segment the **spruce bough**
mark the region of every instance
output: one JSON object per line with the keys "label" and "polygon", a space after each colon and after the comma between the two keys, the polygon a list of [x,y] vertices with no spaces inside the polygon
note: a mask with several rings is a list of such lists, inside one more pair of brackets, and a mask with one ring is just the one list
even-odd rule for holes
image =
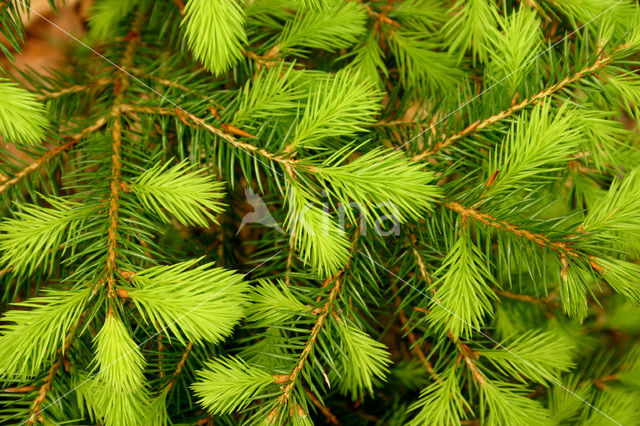
{"label": "spruce bough", "polygon": [[[450,0],[359,1],[353,0],[94,0],[83,42],[96,51],[73,45],[73,66],[58,74],[6,73],[0,80],[0,132],[6,142],[0,163],[0,420],[9,423],[136,425],[193,424],[394,424],[429,425],[640,424],[640,265],[640,159],[636,126],[640,101],[640,7],[632,0]],[[1,49],[11,60],[26,36],[19,12],[29,10],[29,0],[0,2],[0,29],[8,44]],[[259,221],[247,227],[245,193]]]}

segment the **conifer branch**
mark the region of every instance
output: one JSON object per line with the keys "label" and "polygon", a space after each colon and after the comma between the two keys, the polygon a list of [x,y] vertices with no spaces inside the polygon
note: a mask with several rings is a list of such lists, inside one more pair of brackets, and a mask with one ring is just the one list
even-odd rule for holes
{"label": "conifer branch", "polygon": [[291,168],[300,168],[311,173],[317,172],[318,168],[314,166],[303,164],[298,160],[287,157],[286,154],[280,155],[271,153],[259,147],[240,141],[230,134],[207,123],[202,119],[179,108],[175,108],[175,113],[184,123],[193,127],[200,127],[230,143],[234,147],[238,148],[247,153],[257,154],[264,158],[281,164],[288,170]]}
{"label": "conifer branch", "polygon": [[359,0],[358,2],[366,11],[369,16],[374,19],[381,23],[389,25],[395,28],[399,28],[400,24],[396,21],[388,17],[387,14],[391,7],[388,5],[383,8],[388,12],[378,12],[374,10],[369,4],[362,2],[364,1]]}
{"label": "conifer branch", "polygon": [[[434,375],[435,371],[432,364],[427,358],[418,343],[418,340],[412,330],[408,329],[409,330],[405,334],[409,340],[410,348],[418,357],[427,371],[430,375]],[[398,309],[398,318],[400,319],[402,326],[402,330],[407,329],[408,324],[408,320],[403,310],[399,309],[401,304],[401,301],[399,297],[396,297],[396,305]]]}
{"label": "conifer branch", "polygon": [[298,361],[292,371],[288,376],[289,382],[282,390],[282,394],[278,399],[278,403],[269,416],[272,417],[281,407],[287,403],[294,388],[298,377],[302,371],[310,354],[313,349],[319,334],[328,316],[331,311],[331,307],[342,286],[344,273],[348,269],[351,260],[355,252],[359,233],[356,228],[353,238],[347,265],[333,276],[326,279],[322,287],[326,287],[333,282],[334,284],[327,297],[326,301],[320,309],[314,310],[314,313],[319,315],[311,331],[303,349],[298,358]]}
{"label": "conifer branch", "polygon": [[54,92],[47,92],[40,95],[35,98],[39,101],[41,101],[58,98],[70,94],[77,93],[91,90],[97,87],[103,86],[109,84],[113,82],[112,78],[103,77],[91,83],[74,85]]}
{"label": "conifer branch", "polygon": [[[598,423],[610,412],[620,424],[637,424],[635,379],[640,368],[640,351],[629,349],[637,331],[631,304],[640,304],[640,215],[637,134],[619,119],[620,112],[637,121],[640,102],[638,5],[632,0],[501,1],[359,0],[244,1],[234,0],[173,0],[165,4],[134,0],[94,0],[88,14],[90,50],[73,50],[75,69],[45,74],[33,69],[21,74],[30,90],[0,78],[0,133],[9,142],[52,145],[6,151],[0,185],[7,217],[0,221],[0,310],[0,377],[7,383],[0,423],[21,414],[29,423],[179,424],[211,422],[214,415],[235,423],[346,423],[356,417],[380,423],[400,419],[408,425]],[[0,31],[9,60],[28,36],[22,18],[30,1],[0,1]],[[391,256],[392,269],[413,279],[416,288],[398,287],[377,272],[371,260]],[[225,211],[225,187],[235,201],[240,185],[260,191],[260,197],[244,192],[255,212]],[[407,156],[390,145],[414,130],[421,140]],[[260,267],[255,286],[237,272],[201,261],[212,256],[218,262],[248,272]],[[369,231],[364,249],[370,261],[355,259],[358,237]],[[77,327],[90,305],[93,320],[84,336]],[[251,222],[276,229],[232,233]],[[605,351],[578,342],[583,337],[604,343]],[[401,339],[393,360],[385,342]],[[105,69],[104,58],[116,58],[118,72]],[[506,341],[492,346],[485,329]],[[161,93],[172,94],[180,106],[167,104]],[[400,230],[408,239],[388,237]],[[503,281],[520,290],[502,290]],[[239,244],[258,236],[255,245]],[[602,282],[613,291],[597,291]],[[553,209],[542,207],[552,197]]]}
{"label": "conifer branch", "polygon": [[477,383],[482,386],[486,383],[486,379],[484,375],[478,370],[476,363],[478,356],[469,346],[463,343],[458,341],[449,333],[449,337],[459,350],[460,356],[465,362],[472,374]]}
{"label": "conifer branch", "polygon": [[150,74],[144,70],[139,68],[132,67],[127,70],[138,77],[146,78],[150,79],[164,86],[178,89],[186,93],[193,94],[197,94],[193,90],[186,86],[175,81],[162,78],[152,74]]}
{"label": "conifer branch", "polygon": [[340,424],[336,416],[332,413],[330,409],[324,405],[322,403],[308,388],[304,387],[305,393],[314,405],[322,412],[326,419],[327,423],[336,425]]}
{"label": "conifer branch", "polygon": [[287,256],[285,268],[285,284],[290,286],[291,280],[291,271],[295,249],[295,234],[296,233],[292,232],[290,237]]}
{"label": "conifer branch", "polygon": [[[477,121],[471,124],[461,131],[438,142],[432,147],[425,151],[412,157],[412,161],[421,161],[433,155],[439,151],[446,148],[467,136],[483,129],[510,116],[526,107],[542,100],[578,81],[608,66],[615,59],[615,53],[629,48],[629,45],[623,44],[614,49],[612,53],[608,54],[600,54],[594,63],[567,77],[561,81],[550,86],[538,93],[508,108],[481,121]],[[435,124],[431,124],[429,130],[435,129]]]}
{"label": "conifer branch", "polygon": [[538,304],[544,304],[553,305],[554,303],[549,298],[545,299],[542,299],[527,295],[523,294],[514,293],[506,290],[498,289],[494,289],[495,292],[502,296],[506,297],[510,299],[529,303]]}
{"label": "conifer branch", "polygon": [[[36,397],[32,404],[30,411],[30,417],[28,421],[29,424],[34,424],[36,419],[41,423],[45,423],[41,415],[41,407],[45,400],[48,393],[51,389],[53,381],[57,372],[64,361],[64,354],[70,347],[74,337],[75,332],[85,316],[85,312],[83,312],[74,327],[69,332],[65,339],[64,349],[60,348],[57,352],[57,358],[50,368],[44,383],[40,388]],[[65,370],[67,367],[65,364]]]}
{"label": "conifer branch", "polygon": [[[112,131],[112,161],[110,191],[108,213],[109,218],[106,267],[107,273],[107,284],[110,298],[115,295],[115,274],[117,270],[116,260],[117,252],[117,236],[119,201],[120,197],[122,168],[121,150],[122,140],[121,106],[124,94],[129,87],[130,81],[125,73],[121,73],[116,86],[114,102],[110,114],[113,120]],[[134,21],[130,37],[120,67],[124,69],[128,68],[133,62],[136,48],[140,40],[140,32],[146,18],[145,14],[139,10]]]}
{"label": "conifer branch", "polygon": [[195,0],[188,0],[183,11],[183,17],[181,24],[184,28],[184,32],[187,45],[194,55],[203,65],[205,69],[217,75],[221,74],[236,63],[242,55],[243,45],[247,44],[247,35],[244,30],[245,16],[243,7],[234,0],[224,0],[213,3],[209,1]]}
{"label": "conifer branch", "polygon": [[4,140],[8,142],[25,145],[32,145],[39,144],[45,136],[49,121],[44,104],[36,99],[36,95],[19,86],[16,82],[7,78],[0,78],[0,129]]}
{"label": "conifer branch", "polygon": [[49,160],[77,144],[84,136],[97,130],[104,126],[106,123],[106,119],[101,116],[95,123],[73,136],[72,140],[49,151],[36,159],[36,160],[20,171],[12,178],[4,182],[0,187],[0,194],[6,191],[10,187],[16,184],[29,174],[38,169],[49,161]]}
{"label": "conifer branch", "polygon": [[177,379],[185,365],[188,357],[191,352],[193,348],[193,342],[189,341],[185,350],[179,362],[177,363],[176,368],[172,375],[172,380],[165,386],[164,390],[168,392],[168,391],[172,389]]}
{"label": "conifer branch", "polygon": [[41,405],[45,401],[47,393],[51,388],[53,380],[57,371],[61,365],[62,357],[59,356],[55,363],[51,367],[48,373],[44,383],[39,389],[38,394],[32,405],[30,417],[28,423],[33,425],[37,419],[40,423],[44,423],[44,420],[40,414],[39,415]]}
{"label": "conifer branch", "polygon": [[328,278],[323,286],[327,285],[334,280],[334,285],[329,294],[326,301],[320,310],[319,315],[311,331],[308,339],[299,357],[296,365],[289,376],[289,383],[282,389],[282,394],[278,399],[278,404],[271,413],[276,413],[283,405],[287,403],[296,384],[299,374],[301,373],[317,339],[318,335],[323,327],[326,319],[331,311],[331,304],[335,299],[342,285],[342,275],[345,270],[341,270],[336,276]]}
{"label": "conifer branch", "polygon": [[125,113],[139,113],[155,115],[174,115],[174,111],[169,108],[155,107],[151,106],[139,105],[123,104],[119,106],[120,112]]}
{"label": "conifer branch", "polygon": [[[536,233],[523,229],[479,211],[473,208],[466,207],[454,201],[444,203],[445,207],[460,214],[463,219],[470,217],[488,226],[501,230],[509,232],[520,238],[524,238],[541,246],[552,250],[560,254],[566,254],[575,258],[584,258],[586,255],[570,248],[568,243],[560,241],[553,241],[544,234]],[[594,267],[595,263],[591,262]]]}

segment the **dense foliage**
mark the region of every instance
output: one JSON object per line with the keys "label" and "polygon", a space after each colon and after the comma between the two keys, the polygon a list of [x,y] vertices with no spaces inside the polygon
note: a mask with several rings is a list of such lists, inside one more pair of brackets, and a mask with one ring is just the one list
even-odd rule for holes
{"label": "dense foliage", "polygon": [[[68,69],[47,74],[25,71],[0,78],[0,131],[6,142],[0,164],[0,420],[9,423],[132,425],[181,424],[372,424],[455,425],[640,424],[640,264],[640,161],[636,123],[640,115],[640,9],[634,0],[94,0],[83,40],[74,40]],[[0,28],[7,41],[2,50],[9,59],[19,52],[24,36],[20,12],[29,11],[29,0],[0,1]]]}

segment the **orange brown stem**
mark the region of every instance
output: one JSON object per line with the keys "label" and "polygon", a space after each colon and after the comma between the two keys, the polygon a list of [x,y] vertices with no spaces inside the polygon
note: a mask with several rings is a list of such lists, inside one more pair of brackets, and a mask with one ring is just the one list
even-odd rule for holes
{"label": "orange brown stem", "polygon": [[110,78],[100,78],[94,82],[87,84],[83,84],[67,87],[58,91],[52,92],[48,92],[40,95],[35,98],[39,101],[58,98],[68,94],[76,93],[92,89],[98,87],[106,85],[114,81]]}
{"label": "orange brown stem", "polygon": [[85,314],[84,311],[80,318],[69,332],[65,339],[64,347],[57,350],[58,357],[55,363],[51,366],[44,383],[40,388],[37,396],[32,404],[30,412],[29,424],[33,424],[37,420],[41,423],[45,423],[41,413],[43,410],[39,409],[46,399],[47,393],[51,389],[54,378],[60,366],[64,364],[67,371],[69,370],[66,359],[64,359],[64,352],[68,350],[71,345],[74,334],[77,328],[84,318]]}
{"label": "orange brown stem", "polygon": [[337,418],[329,409],[329,408],[322,404],[314,394],[310,390],[305,387],[304,389],[306,394],[314,405],[322,412],[326,419],[327,423],[337,425],[339,425],[339,422]]}
{"label": "orange brown stem", "polygon": [[[438,142],[431,148],[419,154],[412,157],[412,161],[421,161],[433,155],[437,152],[448,147],[468,135],[483,129],[505,118],[510,116],[516,112],[545,98],[563,89],[569,85],[580,80],[586,76],[607,66],[614,59],[614,53],[607,55],[600,55],[596,61],[591,65],[566,78],[559,82],[548,87],[544,90],[496,114],[481,121],[477,121],[467,126],[465,129]],[[622,45],[613,50],[615,52],[629,48],[629,45]],[[432,124],[431,129],[435,129],[435,124]]]}
{"label": "orange brown stem", "polygon": [[520,228],[505,221],[496,218],[472,208],[466,207],[456,202],[451,201],[444,204],[445,207],[461,214],[463,223],[470,217],[488,226],[501,230],[509,232],[516,236],[529,240],[541,246],[552,250],[559,254],[562,267],[561,272],[561,276],[565,281],[568,272],[569,264],[569,258],[582,259],[589,262],[590,266],[601,274],[605,273],[604,268],[596,263],[594,256],[586,254],[571,248],[569,243],[558,241],[553,241],[543,234],[533,232]]}
{"label": "orange brown stem", "polygon": [[173,0],[174,4],[176,4],[181,14],[185,13],[184,12],[185,5],[183,1],[181,0]]}
{"label": "orange brown stem", "polygon": [[[117,253],[118,220],[119,214],[122,170],[121,148],[122,144],[122,134],[121,109],[123,97],[130,84],[127,73],[121,73],[115,88],[115,97],[110,116],[114,118],[111,132],[112,140],[112,161],[110,191],[108,213],[109,221],[107,245],[107,259],[106,263],[107,273],[108,296],[112,298],[115,294],[115,275],[117,271],[116,259]],[[143,13],[138,12],[132,30],[127,38],[128,42],[121,66],[122,70],[128,68],[133,62],[136,47],[140,41],[139,33],[146,17]]]}
{"label": "orange brown stem", "polygon": [[312,329],[305,345],[292,372],[288,375],[289,383],[282,388],[282,394],[278,399],[278,404],[272,411],[269,416],[271,419],[281,407],[288,402],[291,393],[296,383],[298,377],[302,371],[311,352],[314,346],[318,336],[331,310],[331,306],[338,294],[342,286],[344,273],[350,266],[351,260],[355,253],[359,233],[357,230],[354,234],[348,260],[344,268],[336,273],[335,275],[326,279],[322,286],[323,289],[333,282],[334,286],[330,291],[326,301],[322,307],[314,309],[313,313],[319,315]]}
{"label": "orange brown stem", "polygon": [[40,407],[45,400],[48,392],[51,388],[53,380],[57,371],[60,367],[62,363],[62,359],[60,356],[57,361],[53,364],[48,373],[44,384],[40,388],[37,396],[33,403],[31,410],[31,414],[29,420],[29,424],[34,424],[37,419],[40,423],[44,423],[44,420],[40,413]]}
{"label": "orange brown stem", "polygon": [[240,141],[230,134],[207,123],[202,119],[177,107],[174,110],[175,114],[186,124],[192,127],[200,127],[221,138],[228,142],[233,146],[242,150],[248,153],[257,154],[269,160],[277,162],[286,167],[297,168],[301,168],[309,172],[314,173],[318,171],[318,167],[301,164],[298,160],[291,159],[285,155],[280,155],[274,154],[256,146]]}
{"label": "orange brown stem", "polygon": [[[413,331],[409,331],[406,335],[411,345],[410,347],[412,351],[416,354],[429,374],[433,375],[435,371],[432,364],[427,358],[421,348],[415,335]],[[408,320],[403,310],[399,309],[398,317],[402,324],[402,329],[407,328]],[[400,307],[400,298],[396,296],[396,306]]]}
{"label": "orange brown stem", "polygon": [[193,343],[189,342],[180,360],[176,366],[176,368],[173,374],[173,378],[169,384],[165,388],[166,391],[168,391],[174,386],[177,379],[185,365],[188,357],[193,348]]}
{"label": "orange brown stem", "polygon": [[[478,356],[469,346],[463,343],[458,343],[457,345],[460,352],[460,358],[464,359],[465,363],[472,373],[472,374],[479,385],[483,386],[486,382],[484,375],[479,371],[475,362]],[[450,334],[449,336],[453,341],[454,339]]]}
{"label": "orange brown stem", "polygon": [[521,294],[514,293],[506,290],[495,289],[494,291],[501,295],[510,299],[531,303],[538,304],[547,304],[552,303],[547,299],[540,299],[532,296]]}
{"label": "orange brown stem", "polygon": [[519,237],[527,239],[539,245],[553,250],[559,253],[565,253],[573,257],[582,257],[582,254],[571,249],[567,243],[554,241],[542,234],[536,233],[520,228],[505,221],[500,220],[475,209],[466,207],[456,202],[452,201],[443,205],[449,209],[461,214],[462,217],[466,218],[470,217],[488,226],[498,229],[507,231]]}
{"label": "orange brown stem", "polygon": [[91,133],[103,127],[106,123],[106,118],[100,118],[93,124],[72,137],[72,140],[51,150],[39,157],[32,163],[20,171],[12,178],[5,181],[0,187],[0,194],[6,191],[10,187],[16,184],[25,177],[31,173],[39,169],[40,167],[51,159],[77,144],[86,134]]}
{"label": "orange brown stem", "polygon": [[296,383],[297,378],[302,371],[318,337],[319,333],[323,327],[330,310],[331,305],[335,299],[342,285],[342,277],[340,276],[335,281],[334,287],[331,290],[327,300],[321,309],[321,312],[312,329],[309,337],[300,355],[297,363],[289,376],[290,382],[285,386],[284,386],[282,395],[278,398],[278,405],[273,411],[274,414],[280,407],[288,402],[291,393]]}
{"label": "orange brown stem", "polygon": [[16,387],[12,387],[4,389],[4,392],[11,393],[28,393],[36,389],[36,386],[29,385],[25,385],[25,386]]}

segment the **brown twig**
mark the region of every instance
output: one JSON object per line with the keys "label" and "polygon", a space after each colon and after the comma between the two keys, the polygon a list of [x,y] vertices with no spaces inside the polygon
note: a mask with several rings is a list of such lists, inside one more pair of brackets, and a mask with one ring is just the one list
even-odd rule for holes
{"label": "brown twig", "polygon": [[529,7],[536,9],[539,14],[548,22],[551,20],[549,17],[543,10],[535,1],[536,0],[525,0],[525,1]]}
{"label": "brown twig", "polygon": [[[371,6],[363,2],[359,2],[371,18],[375,19],[379,22],[389,25],[395,28],[399,28],[400,24],[396,21],[388,17],[386,13],[374,11]],[[386,9],[391,9],[387,5]]]}
{"label": "brown twig", "polygon": [[611,381],[615,381],[619,380],[619,376],[616,374],[612,374],[610,375],[598,378],[592,379],[593,384],[601,390],[605,390],[606,386],[608,385],[604,382]]}
{"label": "brown twig", "polygon": [[40,423],[44,423],[44,420],[40,413],[40,407],[45,400],[48,392],[51,388],[53,380],[57,371],[62,363],[62,358],[58,357],[57,361],[52,365],[48,373],[44,384],[40,388],[37,396],[32,405],[31,410],[31,414],[28,423],[33,425],[37,419]]}
{"label": "brown twig", "polygon": [[184,0],[173,0],[174,4],[176,4],[181,14],[185,13],[184,12],[185,5],[183,1]]}
{"label": "brown twig", "polygon": [[[410,348],[418,357],[429,374],[434,375],[435,371],[432,364],[427,358],[418,343],[418,340],[413,331],[409,330],[406,336],[411,344]],[[402,329],[406,329],[408,324],[408,320],[403,310],[399,309],[398,313],[398,317],[402,325]],[[400,298],[396,296],[396,306],[400,309],[401,302]]]}
{"label": "brown twig", "polygon": [[570,264],[569,259],[570,258],[587,260],[592,268],[602,274],[605,272],[604,268],[596,263],[596,259],[592,255],[588,255],[580,251],[575,250],[570,247],[570,243],[559,241],[553,241],[545,235],[540,233],[535,233],[518,227],[505,221],[496,218],[472,208],[466,207],[456,202],[451,201],[444,204],[444,206],[461,214],[464,223],[466,223],[467,217],[471,217],[488,226],[501,230],[509,232],[518,237],[527,239],[541,246],[552,250],[558,253],[562,267],[561,270],[561,278],[566,281]]}
{"label": "brown twig", "polygon": [[514,293],[506,290],[494,289],[495,292],[502,296],[506,297],[510,299],[529,303],[538,304],[553,304],[552,300],[546,299],[540,299],[532,296],[521,294]]}
{"label": "brown twig", "polygon": [[[483,129],[511,115],[520,110],[545,98],[592,73],[606,67],[613,60],[615,52],[628,48],[628,45],[622,45],[613,50],[613,54],[605,55],[600,55],[596,61],[591,65],[566,78],[559,82],[548,87],[542,91],[496,114],[481,121],[477,121],[471,124],[461,131],[438,142],[431,148],[423,152],[412,157],[412,161],[421,161],[441,150],[448,147],[468,135]],[[432,124],[431,128],[435,129],[435,124]]]}
{"label": "brown twig", "polygon": [[370,125],[372,127],[390,127],[399,126],[397,127],[404,126],[414,126],[418,127],[422,125],[415,119],[411,120],[401,119],[395,120],[388,120],[390,121],[382,120],[378,121]]}
{"label": "brown twig", "polygon": [[[426,266],[422,258],[415,245],[417,239],[413,233],[410,236],[412,248],[412,252],[418,264],[420,274],[424,281],[431,287],[432,281],[430,276],[427,271]],[[432,293],[436,291],[433,288]]]}
{"label": "brown twig", "polygon": [[138,68],[128,68],[128,71],[136,75],[141,77],[148,78],[162,85],[173,88],[176,88],[188,93],[195,94],[197,93],[186,86],[176,82],[149,74],[143,70]]}
{"label": "brown twig", "polygon": [[287,286],[290,285],[291,279],[290,274],[291,276],[291,272],[293,261],[295,241],[295,233],[291,232],[290,238],[286,263],[285,270],[285,283]]}
{"label": "brown twig", "polygon": [[543,247],[549,248],[559,253],[566,253],[573,257],[582,257],[582,254],[571,249],[567,243],[558,241],[553,241],[543,234],[533,232],[520,228],[505,221],[500,220],[478,210],[464,206],[454,201],[451,201],[444,204],[444,206],[460,214],[466,218],[471,217],[488,226],[498,229],[507,231],[519,237],[527,239]]}
{"label": "brown twig", "polygon": [[[322,307],[319,315],[311,331],[308,339],[302,351],[294,368],[289,376],[290,383],[283,387],[282,395],[278,399],[278,404],[271,413],[272,416],[280,407],[288,402],[291,393],[296,383],[298,377],[304,367],[307,360],[314,346],[320,331],[323,327],[326,319],[330,312],[330,308],[338,293],[342,284],[342,274],[335,279],[334,285],[329,294],[326,302]],[[332,279],[330,278],[325,282],[328,282]]]}
{"label": "brown twig", "polygon": [[30,385],[24,385],[26,386],[4,388],[4,392],[11,393],[17,393],[21,394],[24,393],[28,393],[36,389],[36,386]]}
{"label": "brown twig", "polygon": [[252,51],[243,52],[244,55],[253,60],[256,64],[258,71],[264,66],[267,70],[268,69],[278,64],[279,63],[275,60],[279,55],[281,51],[281,45],[276,43],[265,55],[261,56],[256,53]]}
{"label": "brown twig", "polygon": [[173,109],[167,108],[148,106],[141,105],[121,104],[119,107],[121,113],[138,113],[158,115],[175,115]]}
{"label": "brown twig", "polygon": [[[414,351],[423,364],[425,368],[437,381],[441,381],[440,377],[436,374],[432,364],[427,358],[418,343],[418,339],[410,329],[406,335],[411,345],[411,350]],[[427,271],[426,266],[422,258],[415,245],[416,239],[415,234],[410,234],[412,252],[417,261],[421,277],[431,287],[432,281],[430,276]],[[408,323],[408,319],[402,309],[398,310],[398,316],[402,324],[402,329],[407,328]],[[400,309],[401,303],[400,298],[396,295],[396,306]],[[435,293],[435,289],[431,289],[432,294]]]}
{"label": "brown twig", "polygon": [[65,95],[90,90],[94,88],[106,85],[112,82],[114,79],[105,77],[97,80],[91,83],[85,84],[80,84],[64,88],[58,91],[44,93],[36,97],[37,101],[42,101],[50,99],[58,98]]}
{"label": "brown twig", "polygon": [[331,311],[331,307],[342,286],[344,273],[349,267],[353,256],[356,250],[356,245],[359,233],[356,228],[354,235],[347,263],[343,269],[339,271],[333,276],[326,279],[322,287],[327,287],[329,284],[334,283],[333,287],[330,291],[326,301],[323,306],[313,311],[318,317],[312,329],[305,345],[292,372],[288,375],[289,383],[282,388],[282,394],[278,399],[278,404],[270,413],[269,418],[273,418],[275,414],[282,406],[288,402],[291,393],[296,383],[297,378],[302,371],[311,352],[314,346],[320,331],[323,327],[326,319]]}
{"label": "brown twig", "polygon": [[[44,423],[40,408],[46,399],[47,394],[51,388],[53,381],[58,370],[65,360],[64,359],[64,353],[68,350],[71,345],[73,338],[75,332],[85,316],[85,312],[83,312],[80,318],[68,333],[65,339],[64,348],[58,348],[58,357],[55,363],[51,366],[44,383],[40,388],[37,395],[32,404],[30,411],[30,417],[28,421],[29,424],[33,424],[37,419],[40,423]],[[66,363],[64,368],[67,369]]]}
{"label": "brown twig", "polygon": [[486,383],[486,379],[482,373],[478,369],[476,365],[475,361],[478,357],[477,353],[476,353],[467,345],[458,341],[457,342],[451,333],[449,333],[448,336],[457,347],[459,351],[460,355],[459,359],[463,359],[465,363],[471,372],[473,376],[480,386],[484,385]]}
{"label": "brown twig", "polygon": [[[116,84],[115,91],[115,97],[111,111],[113,119],[112,132],[112,163],[108,214],[109,220],[107,250],[107,260],[106,264],[107,272],[108,297],[113,297],[115,293],[115,274],[117,270],[116,259],[118,219],[119,214],[122,167],[121,151],[122,137],[121,107],[124,94],[129,87],[130,81],[127,74],[122,72]],[[139,33],[145,19],[145,14],[138,11],[132,30],[127,37],[129,42],[126,47],[121,65],[124,70],[133,63],[135,50],[140,40]]]}
{"label": "brown twig", "polygon": [[176,115],[182,122],[191,127],[200,127],[225,140],[234,146],[248,153],[256,153],[266,158],[280,163],[287,167],[291,167],[295,165],[303,168],[312,172],[318,169],[312,166],[302,165],[296,160],[285,155],[277,155],[255,146],[238,140],[232,134],[243,137],[255,138],[255,136],[243,130],[229,124],[222,124],[222,130],[207,123],[202,119],[178,107],[172,108],[167,108],[124,104],[119,106],[120,111],[124,113],[143,113],[161,115]]}
{"label": "brown twig", "polygon": [[313,174],[318,171],[318,167],[303,164],[299,161],[284,155],[274,154],[256,146],[240,141],[230,134],[207,123],[202,119],[188,112],[176,107],[174,110],[177,116],[186,124],[193,127],[200,127],[221,138],[228,142],[233,146],[242,150],[248,153],[257,154],[269,160],[277,162],[288,168],[300,168]]}
{"label": "brown twig", "polygon": [[165,386],[164,390],[168,392],[174,386],[176,381],[184,366],[189,355],[193,348],[193,343],[189,342],[180,360],[176,366],[176,368],[172,376],[172,380]]}
{"label": "brown twig", "polygon": [[11,186],[16,184],[29,174],[38,169],[44,164],[52,158],[72,147],[80,141],[86,134],[91,133],[103,127],[106,123],[106,119],[102,117],[93,124],[72,137],[72,140],[49,151],[36,159],[36,160],[20,171],[12,178],[0,185],[0,194],[6,191]]}
{"label": "brown twig", "polygon": [[[159,115],[176,115],[176,109],[149,106],[127,105],[120,105],[121,112],[128,113],[141,113]],[[229,135],[231,134],[242,137],[255,138],[257,137],[230,124],[223,123],[221,125],[222,131]],[[208,108],[216,118],[220,119],[216,109],[213,107]]]}
{"label": "brown twig", "polygon": [[329,409],[329,408],[322,404],[314,394],[310,390],[305,387],[304,389],[306,394],[314,405],[322,412],[326,419],[329,424],[339,425],[339,422],[337,418]]}

